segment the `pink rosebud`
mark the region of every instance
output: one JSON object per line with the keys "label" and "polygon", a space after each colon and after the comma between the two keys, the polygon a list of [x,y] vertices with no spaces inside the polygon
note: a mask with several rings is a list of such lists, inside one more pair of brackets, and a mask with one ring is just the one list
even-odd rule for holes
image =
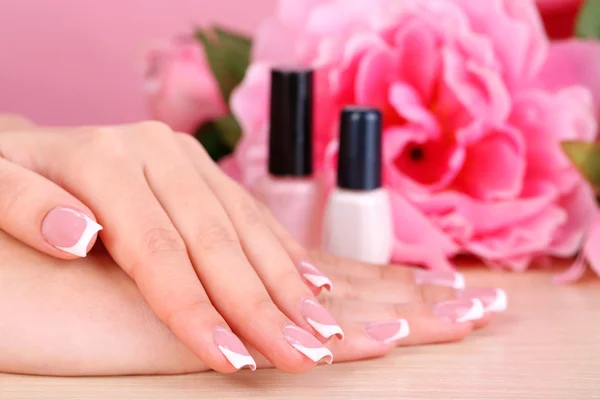
{"label": "pink rosebud", "polygon": [[181,132],[192,133],[200,126],[206,122],[224,116],[227,112],[227,108],[211,70],[201,45],[191,39],[180,39],[163,48],[154,50],[148,54],[148,67],[146,77],[146,92],[150,114],[152,118],[167,123],[173,130]]}
{"label": "pink rosebud", "polygon": [[[227,167],[249,188],[266,170],[268,119],[269,66],[282,63],[319,67],[316,75],[315,156],[316,171],[331,185],[335,174],[339,112],[345,104],[378,106],[384,114],[384,181],[392,196],[396,242],[395,260],[446,270],[453,255],[468,253],[482,259],[490,265],[522,270],[542,256],[572,257],[580,250],[583,237],[598,208],[591,190],[560,149],[561,140],[595,140],[598,128],[593,114],[597,108],[598,68],[600,45],[590,42],[581,47],[575,40],[558,48],[549,42],[534,0],[280,0],[278,12],[261,26],[254,40],[253,61],[241,86],[234,93],[230,104],[244,131],[242,139]],[[585,59],[594,61],[588,68],[580,63]]]}

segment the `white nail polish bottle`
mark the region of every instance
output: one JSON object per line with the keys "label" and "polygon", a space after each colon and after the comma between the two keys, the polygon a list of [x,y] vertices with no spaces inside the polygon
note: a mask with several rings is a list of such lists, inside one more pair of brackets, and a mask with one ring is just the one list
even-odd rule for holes
{"label": "white nail polish bottle", "polygon": [[322,197],[320,188],[313,176],[312,138],[313,134],[313,70],[297,70],[273,69],[271,73],[271,93],[268,174],[258,182],[254,192],[255,196],[267,206],[276,218],[298,242],[307,247],[319,246],[320,241],[319,213]]}
{"label": "white nail polish bottle", "polygon": [[382,188],[381,177],[382,150],[381,146],[381,114],[377,109],[352,106],[344,109],[341,116],[340,140],[338,161],[337,185],[328,199],[324,215],[323,244],[324,250],[338,256],[375,264],[386,264],[390,261],[393,243],[393,229],[390,200],[386,189]]}

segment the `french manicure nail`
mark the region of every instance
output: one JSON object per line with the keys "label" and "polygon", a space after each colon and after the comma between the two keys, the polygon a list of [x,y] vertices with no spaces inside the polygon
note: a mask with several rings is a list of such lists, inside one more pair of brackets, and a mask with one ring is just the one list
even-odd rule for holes
{"label": "french manicure nail", "polygon": [[319,303],[311,299],[306,299],[302,301],[301,309],[301,313],[309,324],[322,336],[328,339],[335,335],[341,340],[345,337],[342,329],[335,320],[333,316]]}
{"label": "french manicure nail", "polygon": [[42,223],[42,235],[49,244],[65,252],[81,257],[86,257],[88,247],[95,234],[102,230],[102,227],[88,216],[81,212],[70,208],[62,207],[58,207],[53,209],[47,214]]}
{"label": "french manicure nail", "polygon": [[316,363],[324,359],[330,365],[333,361],[333,356],[330,350],[324,347],[322,343],[308,332],[294,325],[289,324],[284,327],[284,336],[290,345],[311,360]]}
{"label": "french manicure nail", "polygon": [[299,263],[298,269],[303,278],[312,285],[318,289],[323,288],[331,292],[333,288],[333,285],[330,279],[326,276],[312,264],[307,261],[303,261]]}
{"label": "french manicure nail", "polygon": [[244,367],[249,367],[252,371],[256,371],[256,362],[250,355],[246,348],[238,337],[229,330],[222,327],[217,327],[214,331],[214,341],[220,351],[235,368],[239,370]]}
{"label": "french manicure nail", "polygon": [[449,322],[456,323],[460,323],[477,320],[483,317],[485,313],[483,303],[478,299],[463,299],[459,300],[451,300],[435,304],[432,308],[433,312],[439,317]]}
{"label": "french manicure nail", "polygon": [[463,275],[457,272],[445,271],[417,270],[414,273],[415,280],[417,284],[450,287],[456,289],[463,289],[465,286],[465,279]]}
{"label": "french manicure nail", "polygon": [[506,292],[502,289],[496,288],[467,288],[465,289],[456,291],[457,298],[466,300],[475,299],[479,299],[483,304],[485,312],[491,312],[496,313],[506,311],[508,303]]}
{"label": "french manicure nail", "polygon": [[404,319],[396,319],[398,320],[393,320],[369,323],[370,324],[365,325],[365,330],[368,336],[376,340],[385,344],[391,343],[408,336],[410,331],[408,322]]}

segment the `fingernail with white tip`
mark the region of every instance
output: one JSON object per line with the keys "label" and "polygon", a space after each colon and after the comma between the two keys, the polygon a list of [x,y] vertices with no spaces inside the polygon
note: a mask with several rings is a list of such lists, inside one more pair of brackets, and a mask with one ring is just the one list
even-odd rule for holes
{"label": "fingernail with white tip", "polygon": [[458,300],[451,300],[435,304],[432,308],[434,314],[448,322],[455,323],[460,323],[478,320],[482,318],[485,314],[483,303],[478,299],[460,299]]}
{"label": "fingernail with white tip", "polygon": [[301,312],[306,320],[320,335],[327,339],[331,338],[332,336],[336,336],[341,340],[345,337],[342,329],[327,309],[317,302],[311,299],[306,299],[302,301]]}
{"label": "fingernail with white tip", "polygon": [[367,335],[376,340],[385,344],[393,343],[408,336],[410,332],[408,322],[404,319],[400,319],[396,320],[373,322],[365,325],[365,331]]}
{"label": "fingernail with white tip", "polygon": [[239,338],[228,329],[221,327],[217,327],[214,331],[214,341],[218,348],[231,364],[234,367],[238,370],[244,367],[249,367],[252,371],[256,371],[256,362],[250,355],[248,351]]}
{"label": "fingernail with white tip", "polygon": [[330,350],[324,346],[321,342],[308,332],[294,325],[289,324],[284,327],[284,334],[285,338],[291,346],[311,360],[316,363],[323,360],[328,364],[333,363],[333,356]]}
{"label": "fingernail with white tip", "polygon": [[456,289],[463,289],[465,286],[465,279],[463,275],[457,272],[422,270],[415,270],[414,274],[416,283],[423,285],[429,285],[446,287],[450,287]]}
{"label": "fingernail with white tip", "polygon": [[508,305],[508,301],[506,293],[503,289],[497,288],[467,288],[465,289],[456,291],[457,297],[459,299],[466,299],[464,300],[476,299],[480,300],[483,304],[485,312],[497,313],[505,311]]}
{"label": "fingernail with white tip", "polygon": [[332,292],[333,285],[330,279],[326,276],[312,264],[307,261],[303,261],[298,264],[298,269],[303,278],[309,283],[313,286],[318,289],[325,289]]}
{"label": "fingernail with white tip", "polygon": [[86,257],[88,250],[88,246],[96,234],[103,229],[102,226],[80,211],[71,208],[63,207],[58,207],[53,209],[47,214],[42,223],[41,231],[44,238],[49,244],[67,253],[81,257]]}

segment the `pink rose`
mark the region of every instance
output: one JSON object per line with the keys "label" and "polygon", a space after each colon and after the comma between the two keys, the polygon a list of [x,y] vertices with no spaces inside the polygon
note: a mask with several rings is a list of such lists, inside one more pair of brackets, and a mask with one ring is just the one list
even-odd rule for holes
{"label": "pink rose", "polygon": [[573,36],[576,19],[584,0],[535,0],[540,11],[547,32],[550,38],[555,39],[561,39]]}
{"label": "pink rose", "polygon": [[331,184],[335,165],[339,110],[348,103],[380,107],[384,115],[384,181],[392,196],[396,242],[395,261],[420,264],[433,268],[452,268],[448,260],[458,254],[473,254],[491,265],[523,270],[540,255],[572,257],[580,248],[586,230],[597,209],[591,190],[562,153],[559,142],[567,139],[594,140],[596,136],[593,94],[575,81],[570,69],[560,70],[555,65],[570,63],[551,56],[555,50],[543,30],[541,19],[532,0],[280,0],[278,13],[263,24],[255,39],[252,64],[242,85],[235,92],[230,104],[245,133],[232,159],[227,160],[229,169],[235,170],[243,184],[250,186],[266,172],[269,66],[281,63],[317,66],[317,91],[315,153],[317,171]]}
{"label": "pink rose", "polygon": [[200,44],[190,39],[180,39],[167,46],[150,52],[148,56],[148,69],[146,77],[146,91],[151,117],[166,123],[175,131],[193,133],[202,124],[216,118],[223,116],[227,113],[227,108]]}

